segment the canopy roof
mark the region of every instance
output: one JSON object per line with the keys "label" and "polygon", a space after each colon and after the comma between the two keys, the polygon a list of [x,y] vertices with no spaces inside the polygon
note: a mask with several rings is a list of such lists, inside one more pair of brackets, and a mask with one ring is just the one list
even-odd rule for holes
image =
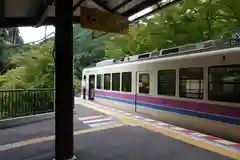
{"label": "canopy roof", "polygon": [[[55,23],[55,11],[54,0],[0,0],[0,26],[3,27],[29,26],[52,25]],[[73,15],[74,15],[73,19],[73,23],[78,23],[80,20],[80,7],[78,6],[83,6],[87,7],[94,8],[112,13],[121,15],[127,17],[129,17],[147,8],[164,0],[73,0]],[[172,0],[169,4],[174,3],[181,0]]]}

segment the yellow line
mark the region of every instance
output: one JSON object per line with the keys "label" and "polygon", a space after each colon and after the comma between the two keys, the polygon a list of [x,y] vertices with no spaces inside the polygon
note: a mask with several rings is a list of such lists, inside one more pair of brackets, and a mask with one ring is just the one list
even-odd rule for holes
{"label": "yellow line", "polygon": [[218,147],[200,140],[193,139],[189,137],[180,134],[174,133],[176,132],[167,131],[167,130],[155,127],[150,124],[144,123],[137,120],[132,119],[128,117],[118,113],[110,111],[110,110],[93,107],[88,104],[86,105],[83,105],[84,103],[81,103],[83,106],[90,108],[115,117],[119,118],[119,119],[127,124],[131,124],[136,126],[140,126],[150,130],[153,131],[158,132],[162,134],[171,138],[185,142],[198,147],[201,148],[217,153],[221,155],[229,157],[233,159],[240,160],[240,152],[236,152],[222,148]]}
{"label": "yellow line", "polygon": [[[53,135],[51,136],[43,137],[21,141],[9,144],[3,145],[0,146],[0,151],[5,151],[7,150],[16,148],[21,147],[28,145],[40,143],[53,140],[55,139],[55,136]],[[108,129],[117,128],[122,126],[126,124],[121,123],[123,124],[116,124],[109,126],[100,127],[87,129],[83,130],[75,131],[74,134],[75,135],[85,134],[93,132],[95,132]]]}
{"label": "yellow line", "polygon": [[150,130],[161,133],[162,134],[171,138],[185,142],[191,144],[200,148],[202,148],[210,151],[215,152],[221,155],[223,155],[229,157],[233,159],[240,160],[240,153],[235,152],[222,148],[218,147],[202,141],[193,139],[189,137],[185,136],[169,131],[155,127],[151,125],[142,123],[143,122],[138,122],[134,120],[133,119],[132,123],[136,123],[135,124]]}

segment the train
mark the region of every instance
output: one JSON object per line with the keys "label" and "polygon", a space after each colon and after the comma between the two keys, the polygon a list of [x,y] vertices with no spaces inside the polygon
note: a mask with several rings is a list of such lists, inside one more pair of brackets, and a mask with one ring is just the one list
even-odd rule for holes
{"label": "train", "polygon": [[[94,89],[94,101],[109,106],[149,115],[163,122],[194,130],[240,143],[240,40],[230,40],[213,40],[185,45],[153,52],[113,59],[105,60],[97,63],[93,66],[89,67],[83,69],[83,77],[86,77],[87,90]],[[93,84],[91,88],[87,88],[91,84]]]}

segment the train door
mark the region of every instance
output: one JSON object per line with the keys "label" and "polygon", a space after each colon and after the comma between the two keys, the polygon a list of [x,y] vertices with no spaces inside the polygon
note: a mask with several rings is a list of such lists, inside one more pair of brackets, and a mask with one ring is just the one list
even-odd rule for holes
{"label": "train door", "polygon": [[86,74],[85,76],[84,74],[82,81],[81,88],[82,86],[81,91],[82,89],[82,95],[83,99],[86,99],[86,93],[87,95],[86,91],[87,87],[86,89],[87,85],[86,84],[87,78]]}
{"label": "train door", "polygon": [[142,98],[143,97],[150,94],[150,72],[137,72],[136,83],[136,88],[135,103],[135,111],[137,111],[137,106],[141,100]]}
{"label": "train door", "polygon": [[88,89],[88,99],[90,100],[94,100],[95,94],[95,75],[89,75],[89,79],[88,86],[89,84]]}

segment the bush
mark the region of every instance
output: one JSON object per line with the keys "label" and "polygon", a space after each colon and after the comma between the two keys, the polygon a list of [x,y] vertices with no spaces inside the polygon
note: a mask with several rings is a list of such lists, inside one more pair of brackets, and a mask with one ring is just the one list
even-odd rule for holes
{"label": "bush", "polygon": [[80,96],[81,92],[81,80],[80,80],[76,78],[74,78],[73,82],[74,92],[75,97],[76,96]]}

